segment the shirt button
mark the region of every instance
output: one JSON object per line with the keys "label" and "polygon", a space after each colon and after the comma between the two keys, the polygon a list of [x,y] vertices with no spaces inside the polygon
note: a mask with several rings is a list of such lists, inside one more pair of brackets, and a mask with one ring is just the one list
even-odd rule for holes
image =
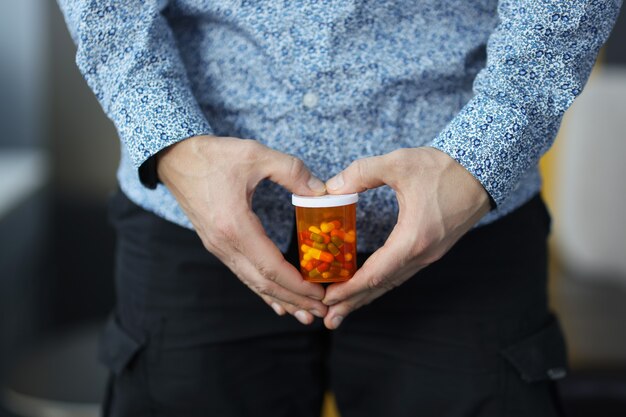
{"label": "shirt button", "polygon": [[307,108],[311,109],[317,106],[319,99],[318,95],[312,92],[308,92],[303,96],[302,100],[302,104]]}

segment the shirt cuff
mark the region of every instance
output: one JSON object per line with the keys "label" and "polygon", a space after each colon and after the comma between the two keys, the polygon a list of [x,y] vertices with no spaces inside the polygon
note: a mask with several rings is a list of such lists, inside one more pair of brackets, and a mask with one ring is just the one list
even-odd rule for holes
{"label": "shirt cuff", "polygon": [[160,182],[157,171],[156,166],[156,156],[150,156],[138,169],[138,173],[140,181],[142,185],[149,189],[155,189]]}
{"label": "shirt cuff", "polygon": [[559,123],[548,123],[536,114],[530,114],[527,110],[490,97],[478,95],[474,97],[435,139],[429,145],[446,153],[469,171],[483,186],[491,198],[492,208],[502,203],[515,188],[522,175],[537,163],[545,147],[546,137],[556,135]]}
{"label": "shirt cuff", "polygon": [[122,142],[127,148],[132,164],[138,171],[138,175],[142,184],[150,189],[154,189],[159,182],[156,170],[156,160],[155,155],[160,151],[187,138],[203,135],[212,135],[213,132],[195,98],[189,89],[180,87],[174,80],[162,80],[152,85],[148,83],[144,86],[123,89],[124,93],[117,97],[113,110],[115,124]]}
{"label": "shirt cuff", "polygon": [[[118,97],[112,110],[117,130],[122,141],[128,150],[131,161],[137,170],[161,150],[190,137],[204,135],[212,135],[213,131],[210,126],[191,91],[185,88],[180,88],[174,80],[143,86],[124,89],[124,93]],[[154,160],[140,170],[142,171],[156,164]]]}

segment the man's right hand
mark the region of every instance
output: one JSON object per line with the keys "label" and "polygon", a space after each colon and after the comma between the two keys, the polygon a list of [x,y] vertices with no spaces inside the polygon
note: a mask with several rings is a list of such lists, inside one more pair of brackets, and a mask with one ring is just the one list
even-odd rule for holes
{"label": "man's right hand", "polygon": [[157,171],[160,179],[173,194],[190,220],[207,250],[216,256],[244,283],[257,294],[281,316],[287,311],[304,324],[309,324],[314,320],[311,314],[324,318],[328,307],[323,304],[324,290],[322,286],[305,281],[297,269],[287,262],[280,251],[267,236],[258,217],[252,212],[251,205],[253,193],[260,181],[267,178],[300,195],[320,195],[325,193],[324,183],[312,175],[300,159],[269,148],[255,141],[227,137],[197,136],[180,142],[160,152],[157,156]]}

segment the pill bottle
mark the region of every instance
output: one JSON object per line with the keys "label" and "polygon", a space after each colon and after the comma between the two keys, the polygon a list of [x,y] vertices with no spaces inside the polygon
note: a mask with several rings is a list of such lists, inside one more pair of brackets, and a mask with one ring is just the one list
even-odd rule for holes
{"label": "pill bottle", "polygon": [[295,207],[298,239],[300,270],[304,279],[313,282],[339,282],[348,280],[353,276],[356,270],[356,207],[358,199],[358,194],[337,195],[327,195],[316,197],[301,196],[293,194],[292,203]]}

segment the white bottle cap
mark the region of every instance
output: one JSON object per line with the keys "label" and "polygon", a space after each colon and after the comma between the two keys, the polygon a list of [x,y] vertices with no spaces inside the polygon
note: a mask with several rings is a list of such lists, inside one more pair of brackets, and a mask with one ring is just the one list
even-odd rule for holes
{"label": "white bottle cap", "polygon": [[292,205],[300,207],[314,208],[335,207],[344,206],[356,203],[358,200],[358,192],[353,194],[333,195],[326,195],[314,197],[308,196],[303,196],[292,194]]}

